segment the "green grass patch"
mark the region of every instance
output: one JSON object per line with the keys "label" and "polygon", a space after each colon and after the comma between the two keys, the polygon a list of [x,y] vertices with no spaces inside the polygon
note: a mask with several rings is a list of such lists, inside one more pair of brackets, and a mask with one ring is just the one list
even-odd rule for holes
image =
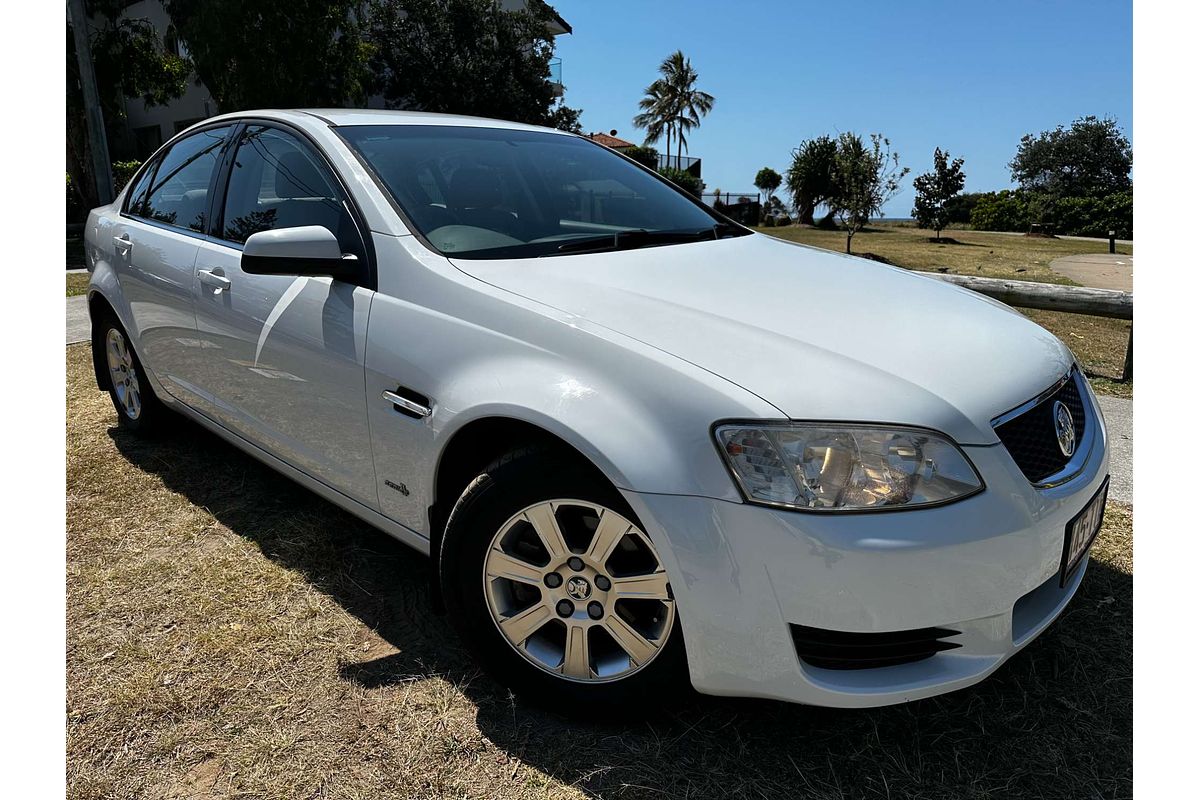
{"label": "green grass patch", "polygon": [[89,283],[90,274],[84,273],[68,273],[66,276],[66,296],[69,297],[86,294]]}

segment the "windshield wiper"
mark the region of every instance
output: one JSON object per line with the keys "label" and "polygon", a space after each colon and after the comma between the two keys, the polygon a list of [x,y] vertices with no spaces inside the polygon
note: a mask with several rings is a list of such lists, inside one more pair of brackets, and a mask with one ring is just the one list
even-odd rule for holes
{"label": "windshield wiper", "polygon": [[651,231],[643,229],[624,230],[600,236],[589,237],[565,243],[557,248],[557,253],[597,252],[635,249],[648,246],[699,241],[708,238],[718,238],[716,231],[717,227],[725,223],[718,223],[713,228],[696,230],[665,230]]}

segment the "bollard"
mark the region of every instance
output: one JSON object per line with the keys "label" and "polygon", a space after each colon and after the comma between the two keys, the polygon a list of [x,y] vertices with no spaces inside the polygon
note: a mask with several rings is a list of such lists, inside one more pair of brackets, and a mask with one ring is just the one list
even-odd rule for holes
{"label": "bollard", "polygon": [[1115,251],[1115,234],[1117,233],[1113,230],[1108,230],[1109,244],[1109,253],[1114,255]]}

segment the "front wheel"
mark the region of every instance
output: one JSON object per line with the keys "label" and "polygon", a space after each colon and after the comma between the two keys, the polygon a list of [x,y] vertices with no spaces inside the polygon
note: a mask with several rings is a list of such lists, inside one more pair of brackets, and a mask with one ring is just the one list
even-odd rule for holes
{"label": "front wheel", "polygon": [[660,555],[620,495],[589,469],[546,451],[531,450],[508,454],[475,479],[456,503],[447,526],[439,566],[448,613],[482,666],[519,694],[567,714],[583,710],[631,714],[676,695],[688,687],[683,643],[678,627],[674,597]]}

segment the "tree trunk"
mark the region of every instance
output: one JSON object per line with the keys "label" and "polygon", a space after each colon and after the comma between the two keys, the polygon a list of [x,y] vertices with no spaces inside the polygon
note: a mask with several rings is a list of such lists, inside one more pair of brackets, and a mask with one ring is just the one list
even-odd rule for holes
{"label": "tree trunk", "polygon": [[851,254],[851,244],[853,233],[848,231],[846,241],[846,254]]}
{"label": "tree trunk", "polygon": [[815,225],[814,218],[815,205],[810,198],[805,197],[800,197],[797,208],[799,225]]}
{"label": "tree trunk", "polygon": [[90,168],[91,155],[83,120],[71,113],[77,109],[68,108],[66,147],[66,171],[71,177],[72,188],[84,212],[100,205],[93,174]]}

